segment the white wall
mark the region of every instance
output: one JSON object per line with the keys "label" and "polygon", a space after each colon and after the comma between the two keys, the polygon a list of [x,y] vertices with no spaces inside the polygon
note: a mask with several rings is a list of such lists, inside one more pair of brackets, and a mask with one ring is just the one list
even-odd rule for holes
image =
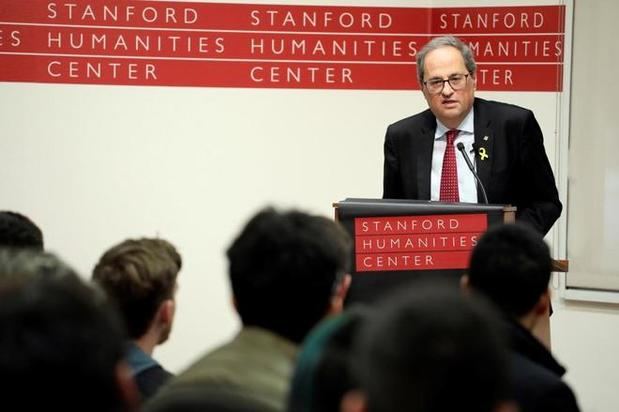
{"label": "white wall", "polygon": [[[605,240],[599,235],[604,232],[600,227],[601,204],[605,201],[599,182],[617,177],[591,174],[591,169],[604,170],[604,160],[608,168],[615,163],[616,153],[608,154],[608,147],[616,146],[616,131],[611,130],[616,114],[616,97],[619,93],[618,83],[611,80],[619,62],[616,40],[619,30],[615,20],[619,13],[619,3],[612,0],[582,1],[575,2],[574,17],[572,74],[569,172],[570,190],[567,210],[571,251],[568,255],[571,265],[580,271],[584,267],[595,268],[587,255],[603,246]],[[619,306],[560,300],[556,292],[554,305],[556,312],[551,318],[552,347],[556,355],[568,368],[567,380],[571,383],[579,398],[583,412],[609,412],[619,410],[619,392],[616,384],[619,380],[619,350]],[[601,222],[605,229],[616,234],[619,228],[614,222]],[[606,157],[602,148],[607,144]]]}
{"label": "white wall", "polygon": [[619,396],[616,385],[619,380],[617,345],[619,341],[619,312],[616,307],[600,304],[590,304],[558,302],[553,302],[555,312],[551,318],[551,330],[553,351],[556,356],[568,370],[566,378],[577,395],[582,411],[587,412],[612,412],[619,409]]}

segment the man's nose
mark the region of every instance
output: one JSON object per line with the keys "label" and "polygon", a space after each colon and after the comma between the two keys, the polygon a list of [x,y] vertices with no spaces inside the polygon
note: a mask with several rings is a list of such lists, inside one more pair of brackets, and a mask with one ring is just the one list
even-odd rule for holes
{"label": "man's nose", "polygon": [[454,92],[454,91],[449,82],[450,81],[445,81],[442,89],[441,94],[445,96],[451,96]]}

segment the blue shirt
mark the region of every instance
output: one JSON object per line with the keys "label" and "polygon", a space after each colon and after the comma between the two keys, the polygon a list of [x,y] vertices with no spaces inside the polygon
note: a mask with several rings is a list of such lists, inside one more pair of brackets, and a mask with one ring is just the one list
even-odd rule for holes
{"label": "blue shirt", "polygon": [[132,342],[128,344],[126,355],[126,359],[132,371],[134,376],[145,370],[155,366],[160,365],[152,357],[147,354],[138,346]]}

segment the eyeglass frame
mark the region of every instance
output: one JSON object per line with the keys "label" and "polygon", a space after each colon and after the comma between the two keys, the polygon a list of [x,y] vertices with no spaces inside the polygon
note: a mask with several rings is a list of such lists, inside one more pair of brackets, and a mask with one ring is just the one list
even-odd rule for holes
{"label": "eyeglass frame", "polygon": [[[434,79],[434,78],[422,81],[424,86],[425,86],[427,91],[431,94],[436,95],[441,94],[444,89],[445,83],[449,83],[452,90],[455,91],[461,90],[465,88],[468,81],[468,77],[473,74],[469,72],[467,73],[455,73],[451,75],[446,79],[440,79],[438,78]],[[455,89],[451,83],[451,77],[459,75],[464,76],[465,80],[464,85],[460,88]],[[441,88],[437,91],[433,93],[428,89],[427,82],[432,80],[441,81],[442,83]]]}

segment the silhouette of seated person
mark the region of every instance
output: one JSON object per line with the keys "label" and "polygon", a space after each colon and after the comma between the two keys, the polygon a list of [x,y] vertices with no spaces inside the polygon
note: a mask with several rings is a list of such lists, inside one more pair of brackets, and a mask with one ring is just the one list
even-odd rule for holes
{"label": "silhouette of seated person", "polygon": [[482,237],[474,249],[471,258],[468,274],[463,277],[462,282],[465,288],[470,289],[489,298],[498,308],[502,314],[504,326],[508,332],[511,351],[512,379],[514,384],[514,395],[521,412],[573,412],[579,410],[576,399],[571,389],[561,378],[566,371],[539,340],[531,333],[536,324],[542,320],[547,312],[550,302],[549,284],[552,267],[550,251],[541,234],[522,223],[501,225],[490,229]]}
{"label": "silhouette of seated person", "polygon": [[351,240],[343,228],[332,220],[298,211],[282,211],[268,208],[256,214],[245,226],[228,249],[229,275],[236,309],[242,321],[242,328],[231,341],[205,354],[186,370],[170,380],[146,406],[154,408],[163,399],[189,387],[217,390],[234,395],[254,404],[256,411],[285,411],[286,399],[299,346],[309,331],[321,320],[330,314],[340,313],[350,281],[348,271],[351,249]]}
{"label": "silhouette of seated person", "polygon": [[481,299],[467,298],[451,285],[423,283],[415,282],[411,288],[385,298],[363,327],[356,347],[357,369],[361,390],[348,392],[342,402],[342,412],[443,412],[447,411],[470,412],[516,412],[513,403],[509,402],[508,361],[507,349],[498,321],[494,315],[492,306]]}
{"label": "silhouette of seated person", "polygon": [[69,412],[126,412],[136,411],[138,406],[138,394],[124,359],[124,334],[122,325],[116,313],[110,309],[103,293],[85,283],[69,268],[53,255],[29,250],[0,250],[0,372],[0,385],[2,389],[4,405],[12,405],[15,410],[30,411],[53,410]]}
{"label": "silhouette of seated person", "polygon": [[162,367],[152,356],[156,347],[166,342],[171,332],[176,308],[175,294],[177,287],[177,277],[182,265],[182,258],[173,245],[164,239],[155,239],[144,238],[126,240],[114,246],[104,253],[94,268],[92,278],[105,291],[117,308],[126,325],[129,338],[127,353],[127,360],[143,399],[149,399],[173,375]]}

